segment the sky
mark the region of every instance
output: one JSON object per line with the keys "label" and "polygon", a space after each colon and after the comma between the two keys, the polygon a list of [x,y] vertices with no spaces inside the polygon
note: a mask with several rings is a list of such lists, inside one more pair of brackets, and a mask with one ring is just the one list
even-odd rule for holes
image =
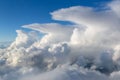
{"label": "sky", "polygon": [[[23,25],[35,23],[43,23],[56,22],[56,21],[51,19],[50,11],[51,12],[52,12],[58,9],[65,8],[73,6],[80,6],[78,5],[84,6],[88,6],[95,7],[104,6],[106,3],[112,1],[110,0],[0,0],[0,42],[11,41],[13,41],[16,36],[16,30],[19,29],[24,29],[20,27]],[[59,23],[63,23],[61,24],[67,23],[65,22],[59,21]]]}
{"label": "sky", "polygon": [[[54,1],[50,0],[46,1],[28,0],[30,1],[21,0],[17,1],[11,0],[7,1],[3,0],[5,1],[0,2],[0,7],[1,11],[0,14],[1,18],[0,19],[2,23],[0,25],[5,27],[0,27],[1,36],[0,37],[0,80],[97,80],[120,80],[120,23],[120,0],[114,0],[110,1],[106,0],[87,0],[61,1],[63,0],[58,1]],[[13,41],[11,42],[5,42],[7,41]]]}

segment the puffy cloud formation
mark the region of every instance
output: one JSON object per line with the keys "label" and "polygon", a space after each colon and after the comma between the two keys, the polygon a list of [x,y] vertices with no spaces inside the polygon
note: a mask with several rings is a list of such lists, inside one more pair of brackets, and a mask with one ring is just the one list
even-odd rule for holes
{"label": "puffy cloud formation", "polygon": [[[29,28],[33,31],[28,32],[28,33],[21,30],[16,31],[18,35],[15,40],[9,47],[2,49],[0,49],[0,80],[49,80],[97,80],[119,80],[120,72],[120,35],[119,37],[120,31],[120,0],[114,0],[101,9],[95,9],[91,7],[76,6],[68,8],[64,8],[53,12],[51,13],[53,20],[68,21],[72,23],[72,24],[67,25],[63,25],[59,23],[50,23],[40,24],[36,23],[22,26],[25,28]],[[43,34],[42,38],[38,39],[40,37],[37,35],[37,31]]]}

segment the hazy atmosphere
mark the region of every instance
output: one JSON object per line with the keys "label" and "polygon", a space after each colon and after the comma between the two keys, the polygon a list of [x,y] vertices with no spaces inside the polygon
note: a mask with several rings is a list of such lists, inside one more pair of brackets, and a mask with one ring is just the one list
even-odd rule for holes
{"label": "hazy atmosphere", "polygon": [[120,0],[57,0],[43,0],[45,1],[39,0],[0,0],[0,80],[120,80]]}

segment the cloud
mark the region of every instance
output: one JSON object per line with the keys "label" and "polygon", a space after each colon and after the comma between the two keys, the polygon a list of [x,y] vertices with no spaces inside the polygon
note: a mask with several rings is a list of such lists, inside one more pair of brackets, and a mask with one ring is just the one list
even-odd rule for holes
{"label": "cloud", "polygon": [[120,4],[119,6],[120,2],[119,0],[117,0],[109,4],[110,7],[114,13],[120,17],[120,8],[119,10]]}
{"label": "cloud", "polygon": [[9,47],[9,45],[13,42],[10,41],[6,42],[8,41],[4,42],[0,42],[0,49],[3,49]]}
{"label": "cloud", "polygon": [[33,76],[35,80],[49,80],[47,79],[52,80],[74,80],[72,79],[79,80],[89,80],[87,79],[92,80],[96,80],[94,79],[103,80],[108,80],[109,78],[107,76],[103,75],[98,72],[94,71],[90,70],[92,71],[86,69],[80,68],[79,68],[76,66],[70,66],[66,65],[68,66],[62,66],[62,68],[58,68],[52,71],[43,73],[44,74],[36,75],[29,76],[21,80],[32,80]]}
{"label": "cloud", "polygon": [[[43,44],[47,44],[45,45],[49,44],[48,45],[51,43],[56,43],[60,42],[69,41],[70,39],[71,33],[72,35],[72,31],[74,27],[75,26],[69,25],[63,25],[55,23],[40,24],[36,24],[38,23],[35,24],[25,25],[22,27],[27,28],[28,28],[39,31],[44,34],[46,35],[41,39],[40,43]],[[58,37],[59,35],[59,39]]]}
{"label": "cloud", "polygon": [[29,47],[35,40],[36,42],[36,34],[38,34],[32,31],[28,33],[28,34],[21,30],[16,30],[18,36],[17,36],[15,41],[12,43],[10,47],[12,48],[13,47],[14,49],[14,45],[16,47]]}
{"label": "cloud", "polygon": [[[2,80],[14,80],[12,79],[21,80],[32,80],[30,79],[39,80],[74,80],[72,79],[79,80],[117,80],[119,79],[120,63],[119,64],[120,58],[120,36],[119,38],[120,30],[120,25],[119,21],[120,21],[119,9],[120,1],[118,0],[114,0],[106,5],[105,7],[106,8],[101,10],[92,8],[93,7],[76,6],[60,9],[55,11],[51,13],[52,17],[53,20],[68,21],[72,23],[73,24],[65,25],[58,23],[47,23],[41,24],[37,23],[25,25],[21,27],[26,28],[33,30],[29,32],[25,32],[22,30],[17,30],[17,36],[15,40],[9,47],[2,49],[0,49],[0,76]],[[39,35],[37,35],[37,31],[43,34],[43,38],[39,39]]]}

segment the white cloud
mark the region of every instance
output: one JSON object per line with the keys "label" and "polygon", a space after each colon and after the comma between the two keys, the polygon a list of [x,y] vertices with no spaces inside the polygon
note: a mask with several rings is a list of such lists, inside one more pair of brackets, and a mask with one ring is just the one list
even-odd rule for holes
{"label": "white cloud", "polygon": [[[17,36],[15,40],[10,46],[10,47],[4,49],[0,49],[0,77],[4,80],[11,80],[15,79],[22,80],[32,80],[30,79],[39,80],[75,80],[97,80],[95,79],[102,80],[119,80],[120,62],[119,64],[120,58],[120,35],[119,37],[120,31],[120,23],[119,10],[120,1],[116,0],[113,1],[106,6],[110,7],[105,10],[98,11],[95,9],[90,7],[76,6],[68,8],[64,8],[53,12],[51,13],[53,20],[69,21],[74,24],[67,25],[63,25],[58,23],[54,23],[38,24],[38,23],[26,25],[22,27],[27,28],[34,30],[28,33],[21,30],[16,31],[18,35]],[[35,32],[38,31],[45,35],[39,40],[38,41],[39,36]]]}
{"label": "white cloud", "polygon": [[27,33],[21,30],[16,30],[17,34],[16,40],[11,44],[10,48],[19,47],[28,47],[32,44],[33,44],[35,40],[36,42],[37,37],[36,39],[36,33],[32,31],[32,32]]}
{"label": "white cloud", "polygon": [[120,7],[119,3],[120,5],[120,0],[117,0],[113,2],[109,4],[109,5],[114,13],[120,17],[120,9],[119,9]]}
{"label": "white cloud", "polygon": [[45,24],[34,24],[26,25],[22,26],[25,28],[29,28],[35,30],[40,31],[40,32],[45,34],[45,36],[41,39],[40,44],[47,44],[45,45],[49,44],[48,45],[51,43],[56,43],[60,42],[69,41],[70,39],[70,35],[71,37],[72,31],[74,26],[70,25],[66,25],[65,27],[65,25],[61,25],[56,23],[49,23]]}

